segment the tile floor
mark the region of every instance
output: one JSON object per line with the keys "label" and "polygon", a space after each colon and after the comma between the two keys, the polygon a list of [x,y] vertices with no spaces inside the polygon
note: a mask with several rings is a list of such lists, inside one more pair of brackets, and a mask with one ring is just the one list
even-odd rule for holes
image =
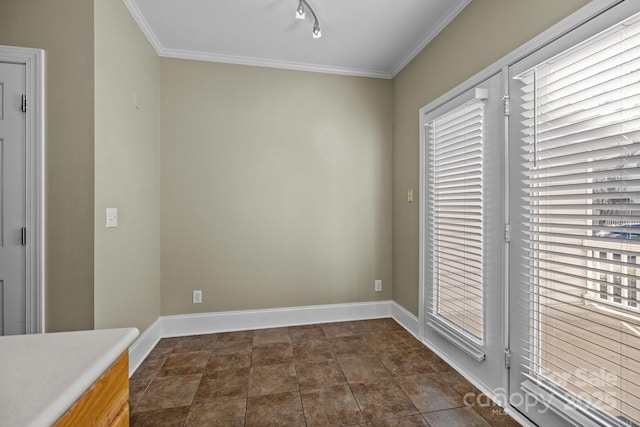
{"label": "tile floor", "polygon": [[313,325],[162,339],[130,379],[131,426],[331,426],[348,425],[371,426],[519,426],[496,406],[486,406],[487,399],[469,399],[485,405],[465,406],[464,397],[467,393],[481,394],[472,385],[391,319],[371,320]]}

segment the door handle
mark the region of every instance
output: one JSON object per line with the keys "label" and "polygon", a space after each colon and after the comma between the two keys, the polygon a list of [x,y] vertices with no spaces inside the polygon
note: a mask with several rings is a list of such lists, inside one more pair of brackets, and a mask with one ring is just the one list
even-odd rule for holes
{"label": "door handle", "polygon": [[24,246],[26,246],[26,227],[22,227],[21,230],[21,244]]}

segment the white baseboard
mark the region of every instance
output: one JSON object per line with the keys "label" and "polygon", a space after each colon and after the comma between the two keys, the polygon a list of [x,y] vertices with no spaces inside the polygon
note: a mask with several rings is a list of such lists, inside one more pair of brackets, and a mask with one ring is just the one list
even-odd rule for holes
{"label": "white baseboard", "polygon": [[[258,310],[204,313],[184,315],[164,316],[159,317],[132,345],[129,350],[130,377],[155,346],[161,338],[226,332],[321,323],[362,320],[378,318],[392,317],[395,310],[393,301],[371,302],[321,305]],[[410,320],[406,323],[411,324]]]}
{"label": "white baseboard", "polygon": [[402,326],[419,340],[418,334],[419,329],[418,328],[419,322],[417,317],[400,305],[394,301],[392,301],[392,317]]}
{"label": "white baseboard", "polygon": [[129,348],[129,376],[130,378],[162,337],[161,328],[161,316],[156,321],[143,332]]}
{"label": "white baseboard", "polygon": [[504,408],[505,413],[510,416],[523,427],[539,427],[535,424],[530,420],[524,416],[519,412],[511,407],[512,406],[508,406]]}
{"label": "white baseboard", "polygon": [[334,322],[360,320],[385,317],[391,317],[392,313],[391,307],[392,301],[353,303],[280,308],[276,309],[252,310],[184,315],[168,316],[161,317],[163,337],[171,337],[245,330]]}

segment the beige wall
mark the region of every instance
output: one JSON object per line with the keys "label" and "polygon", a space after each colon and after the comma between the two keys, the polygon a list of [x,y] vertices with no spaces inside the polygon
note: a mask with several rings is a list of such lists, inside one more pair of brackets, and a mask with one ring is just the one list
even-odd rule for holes
{"label": "beige wall", "polygon": [[[161,270],[163,315],[382,300],[391,299],[391,183],[392,81],[180,60],[162,59],[162,205]],[[191,304],[191,290],[203,289],[204,304]],[[384,280],[381,294],[373,291],[374,279]]]}
{"label": "beige wall", "polygon": [[[95,263],[95,328],[137,326],[142,332],[160,315],[160,71],[160,59],[129,13],[122,1],[95,1]],[[118,208],[118,227],[105,229],[105,210],[108,206]]]}
{"label": "beige wall", "polygon": [[[0,44],[46,49],[46,318],[48,331],[83,329],[97,327],[134,325],[144,329],[157,315],[363,301],[393,299],[417,314],[418,276],[418,203],[406,203],[406,189],[418,190],[418,109],[495,61],[584,4],[587,0],[535,1],[475,0],[392,81],[156,58],[120,2],[95,2],[95,130],[94,125],[94,2],[82,0],[3,0],[0,4]],[[103,229],[105,207],[119,207],[120,225],[117,229]],[[204,305],[191,305],[191,289],[204,290]],[[384,279],[384,292],[373,293],[373,279]],[[95,314],[94,309],[94,258],[95,262]]]}
{"label": "beige wall", "polygon": [[93,171],[94,153],[93,80],[94,76],[93,49],[93,2],[84,0],[1,0],[0,5],[0,44],[44,49],[46,70],[45,161],[46,165],[45,184],[46,235],[45,262],[45,319],[47,331],[55,331],[92,328],[94,320],[93,301],[93,237],[93,198],[94,194]]}
{"label": "beige wall", "polygon": [[394,112],[393,117],[393,244],[394,300],[417,316],[418,309],[419,237],[419,203],[406,203],[406,189],[418,190],[419,174],[419,133],[418,112],[420,108],[490,65],[588,2],[587,0],[508,0],[473,0],[393,81]]}

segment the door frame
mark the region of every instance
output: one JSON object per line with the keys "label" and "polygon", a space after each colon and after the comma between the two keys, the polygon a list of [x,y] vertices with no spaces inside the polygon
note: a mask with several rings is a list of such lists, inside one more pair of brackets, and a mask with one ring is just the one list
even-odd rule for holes
{"label": "door frame", "polygon": [[[509,67],[530,54],[625,0],[600,0],[589,2],[546,30],[452,89],[429,102],[430,109],[443,104],[459,95],[470,88],[478,85],[493,75],[502,71],[506,81]],[[426,192],[422,178],[425,172],[424,155],[420,151],[419,222],[420,226],[419,239],[418,319],[418,337],[426,345],[434,350],[433,344],[426,339],[425,322],[427,314],[424,307],[426,302],[425,277],[425,264],[424,260],[426,239],[422,228],[425,220],[425,198]],[[510,389],[512,369],[508,368],[507,382],[503,390],[491,390],[483,389],[482,384],[475,380],[473,373],[464,369],[444,353],[437,351],[435,352],[490,398],[504,406],[505,412],[524,425],[533,425],[527,415],[522,413],[511,404],[512,395],[520,391]],[[504,322],[504,340],[506,345],[505,362],[510,364],[511,348],[515,344],[510,341],[512,319],[510,313],[509,302],[512,296],[509,280],[509,271],[510,243],[506,241],[504,274],[505,282],[503,297],[505,305],[502,311]],[[505,179],[504,214],[508,226],[512,220],[510,211],[509,188],[509,180]],[[422,109],[418,117],[420,141],[424,141],[424,128],[422,124]],[[508,117],[505,123],[503,143],[508,145]],[[509,154],[505,149],[505,168],[509,166]],[[505,84],[505,91],[509,87]],[[510,174],[507,168],[506,175]]]}
{"label": "door frame", "polygon": [[44,333],[44,258],[44,232],[45,228],[44,219],[44,67],[44,50],[0,45],[0,62],[24,64],[26,69],[26,84],[25,93],[27,102],[26,121],[26,202],[27,221],[26,280],[26,334]]}

